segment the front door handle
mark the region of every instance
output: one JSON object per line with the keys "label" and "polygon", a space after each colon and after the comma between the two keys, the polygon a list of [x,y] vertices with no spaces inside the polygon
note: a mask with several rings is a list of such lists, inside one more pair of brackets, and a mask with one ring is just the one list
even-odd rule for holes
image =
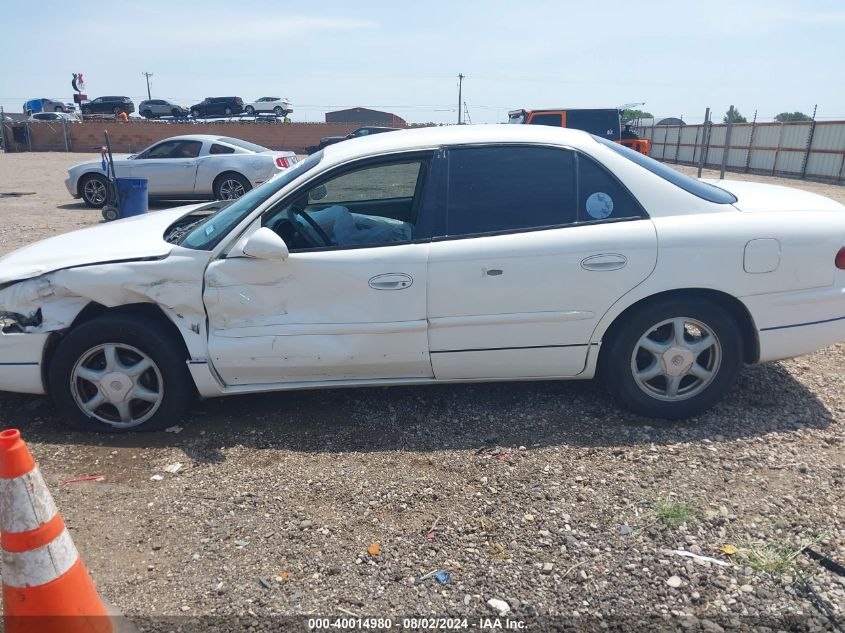
{"label": "front door handle", "polygon": [[387,274],[383,274],[372,277],[369,281],[369,286],[374,289],[379,290],[399,290],[407,288],[411,286],[413,282],[413,278],[407,274],[401,273],[391,273]]}
{"label": "front door handle", "polygon": [[591,271],[612,271],[621,269],[627,265],[627,259],[624,255],[618,254],[598,254],[586,258],[581,261],[581,267],[586,270]]}

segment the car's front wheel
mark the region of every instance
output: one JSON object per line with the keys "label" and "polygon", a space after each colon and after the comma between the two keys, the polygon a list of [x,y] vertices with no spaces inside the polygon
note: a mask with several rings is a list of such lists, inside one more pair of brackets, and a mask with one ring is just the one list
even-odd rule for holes
{"label": "car's front wheel", "polygon": [[95,318],[70,331],[59,344],[50,364],[48,377],[50,393],[58,409],[74,427],[84,430],[112,432],[159,430],[176,423],[189,405],[194,395],[180,342],[163,328],[136,315],[120,314]]}
{"label": "car's front wheel", "polygon": [[256,112],[254,107],[252,106],[246,106],[245,110],[246,114],[251,116],[255,115]]}
{"label": "car's front wheel", "polygon": [[151,119],[153,118],[153,112],[148,109],[143,111],[142,110],[141,114],[144,118]]}
{"label": "car's front wheel", "polygon": [[743,361],[743,340],[737,323],[728,311],[716,303],[697,298],[673,299],[669,298],[637,309],[611,330],[601,354],[601,373],[608,387],[624,405],[636,413],[655,418],[680,419],[694,416],[713,406],[725,396],[733,384]]}
{"label": "car's front wheel", "polygon": [[216,179],[213,188],[213,193],[216,200],[233,200],[239,198],[247,192],[253,187],[246,178],[239,174],[232,172],[222,174]]}
{"label": "car's front wheel", "polygon": [[199,118],[201,115],[200,111],[198,109],[195,109],[191,110],[191,115],[195,118]]}
{"label": "car's front wheel", "polygon": [[228,116],[232,115],[233,113],[232,109],[228,107],[227,106],[224,110],[224,114]]}
{"label": "car's front wheel", "polygon": [[90,174],[83,177],[79,184],[79,191],[83,201],[88,207],[95,208],[100,208],[104,206],[108,199],[108,181],[104,176],[97,174]]}

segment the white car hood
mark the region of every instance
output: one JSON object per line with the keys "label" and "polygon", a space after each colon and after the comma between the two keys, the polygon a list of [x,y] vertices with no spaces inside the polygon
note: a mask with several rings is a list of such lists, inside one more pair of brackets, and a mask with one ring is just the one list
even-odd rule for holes
{"label": "white car hood", "polygon": [[[102,171],[102,159],[93,159],[75,164],[68,169],[69,172],[89,167],[96,167]],[[112,159],[116,162],[123,162],[129,158],[130,154],[115,154]]]}
{"label": "white car hood", "polygon": [[827,197],[795,188],[745,181],[709,179],[702,179],[702,181],[723,189],[733,194],[738,198],[734,206],[743,212],[800,211],[845,211],[845,206]]}
{"label": "white car hood", "polygon": [[101,224],[48,238],[12,252],[0,258],[0,284],[27,279],[62,269],[127,260],[165,257],[174,247],[163,239],[163,235],[168,226],[181,217],[206,203],[154,212]]}

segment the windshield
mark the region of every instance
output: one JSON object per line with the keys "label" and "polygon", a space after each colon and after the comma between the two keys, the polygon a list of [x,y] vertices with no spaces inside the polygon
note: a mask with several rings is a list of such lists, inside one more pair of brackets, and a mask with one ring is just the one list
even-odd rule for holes
{"label": "windshield", "polygon": [[218,140],[241,148],[258,153],[270,151],[268,148],[236,138],[228,137],[219,137]]}
{"label": "windshield", "polygon": [[298,177],[314,168],[322,158],[322,152],[317,152],[301,162],[297,163],[263,185],[252,190],[232,202],[216,213],[198,222],[180,243],[181,246],[197,250],[211,250],[236,226],[253,210]]}
{"label": "windshield", "polygon": [[688,176],[666,165],[615,142],[593,135],[595,140],[651,172],[690,193],[709,202],[724,204],[731,204],[737,201],[736,197],[727,191],[718,187]]}

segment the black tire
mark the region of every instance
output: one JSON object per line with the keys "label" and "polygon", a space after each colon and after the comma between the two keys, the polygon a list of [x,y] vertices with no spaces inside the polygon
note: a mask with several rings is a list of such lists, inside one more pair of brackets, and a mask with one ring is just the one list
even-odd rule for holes
{"label": "black tire", "polygon": [[177,109],[175,108],[171,110],[171,115],[175,117],[177,117],[181,116],[182,113]]}
{"label": "black tire", "polygon": [[[665,298],[637,309],[611,328],[601,350],[599,373],[607,387],[625,407],[643,416],[668,419],[682,419],[694,416],[710,408],[722,399],[732,387],[743,362],[743,341],[739,325],[725,308],[704,298],[689,297],[680,299]],[[669,399],[669,378],[657,376],[648,384],[635,379],[634,368],[638,366],[640,373],[649,367],[639,366],[650,355],[637,344],[650,331],[653,335],[672,334],[672,324],[665,324],[660,331],[653,327],[673,319],[693,319],[710,331],[716,340],[717,345],[698,355],[693,354],[693,363],[700,366],[700,361],[711,364],[712,376],[704,380],[692,375],[681,376],[679,384],[680,398]],[[682,368],[687,361],[679,354],[673,356],[668,362]],[[659,363],[656,354],[651,362]],[[675,352],[666,352],[665,359]],[[658,393],[662,388],[667,394]],[[635,357],[635,347],[639,348]],[[688,388],[687,394],[681,393]]]}
{"label": "black tire", "polygon": [[245,110],[246,114],[250,116],[254,116],[256,112],[253,106],[246,106]]}
{"label": "black tire", "polygon": [[285,113],[284,109],[280,106],[276,106],[273,111],[276,116],[281,116]]}
{"label": "black tire", "polygon": [[151,110],[145,110],[140,113],[142,117],[149,119],[153,119],[153,114]]}
{"label": "black tire", "polygon": [[63,112],[65,111],[63,107],[64,106],[55,106],[54,108],[54,112]]}
{"label": "black tire", "polygon": [[[195,398],[195,390],[186,365],[181,342],[164,328],[141,316],[130,314],[117,314],[98,317],[71,330],[58,345],[48,369],[49,392],[58,410],[72,426],[81,430],[102,432],[155,431],[176,424]],[[153,367],[147,369],[139,380],[151,377],[156,388],[161,377],[161,397],[151,416],[134,426],[118,427],[88,414],[79,405],[74,394],[87,387],[99,392],[92,384],[78,378],[75,387],[71,383],[74,367],[97,346],[111,344],[138,349],[152,361]],[[117,417],[117,408],[106,402],[94,411],[95,415],[108,419],[109,415]],[[134,408],[140,404],[139,419],[144,410],[142,402],[134,401]]]}
{"label": "black tire", "polygon": [[[105,176],[98,174],[89,174],[82,177],[79,182],[78,190],[84,203],[91,208],[102,208],[108,202],[109,182]],[[101,189],[104,193],[104,197],[101,199],[94,197],[94,191],[95,187],[87,187],[89,182],[95,182],[101,187],[96,187],[97,191]]]}
{"label": "black tire", "polygon": [[237,181],[243,189],[242,195],[251,190],[252,186],[246,178],[240,174],[233,172],[225,172],[216,178],[213,185],[213,193],[216,200],[235,199],[231,197],[224,197],[224,187],[226,187],[228,181]]}
{"label": "black tire", "polygon": [[84,115],[90,115],[91,113],[91,109],[87,107],[81,107],[81,113]]}
{"label": "black tire", "polygon": [[122,111],[120,107],[114,107],[112,111],[116,116],[118,114]]}
{"label": "black tire", "polygon": [[191,115],[195,118],[200,118],[201,114],[199,110],[195,109],[194,108],[191,112]]}
{"label": "black tire", "polygon": [[224,114],[228,116],[231,116],[233,113],[232,109],[228,107],[227,106],[224,110]]}

